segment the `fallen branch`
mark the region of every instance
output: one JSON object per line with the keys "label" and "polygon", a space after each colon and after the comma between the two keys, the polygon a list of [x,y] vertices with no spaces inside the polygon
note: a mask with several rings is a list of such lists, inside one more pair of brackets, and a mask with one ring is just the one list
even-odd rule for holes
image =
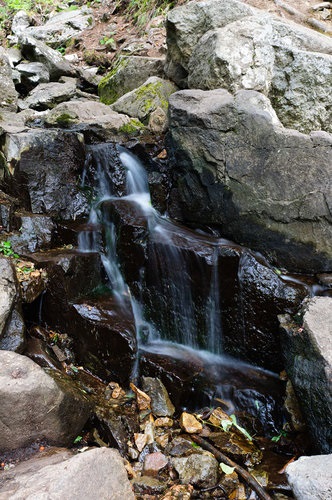
{"label": "fallen branch", "polygon": [[254,477],[250,474],[243,468],[234,462],[212,445],[204,439],[196,435],[191,435],[191,438],[193,441],[204,449],[212,453],[218,461],[222,462],[230,467],[233,467],[237,473],[257,494],[261,500],[272,500],[272,499]]}

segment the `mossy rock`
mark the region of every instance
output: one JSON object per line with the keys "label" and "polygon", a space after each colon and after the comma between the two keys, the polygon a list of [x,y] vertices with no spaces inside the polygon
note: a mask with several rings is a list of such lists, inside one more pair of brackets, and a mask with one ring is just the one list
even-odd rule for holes
{"label": "mossy rock", "polygon": [[154,76],[163,77],[164,75],[163,69],[164,65],[164,60],[160,58],[153,58],[138,56],[120,56],[110,71],[100,82],[98,87],[98,91],[101,102],[108,105],[113,103],[123,95],[133,90],[144,83],[148,78]]}
{"label": "mossy rock", "polygon": [[169,96],[177,90],[177,88],[172,82],[155,77],[151,77],[142,85],[138,88],[128,93],[121,97],[112,105],[112,109],[120,113],[123,113],[140,120],[144,123],[147,123],[150,114],[159,107],[165,112],[167,112]]}

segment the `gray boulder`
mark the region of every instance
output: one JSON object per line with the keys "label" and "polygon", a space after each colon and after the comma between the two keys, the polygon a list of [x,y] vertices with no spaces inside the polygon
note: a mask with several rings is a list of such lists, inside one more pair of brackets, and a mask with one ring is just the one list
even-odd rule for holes
{"label": "gray boulder", "polygon": [[2,109],[15,112],[17,108],[17,103],[18,95],[15,88],[12,78],[12,70],[7,56],[3,48],[0,46],[0,109]]}
{"label": "gray boulder", "polygon": [[91,500],[99,499],[104,500],[135,500],[122,458],[117,450],[106,448],[97,448],[75,455],[68,450],[58,449],[53,450],[47,455],[20,463],[12,470],[3,473],[0,482],[0,500],[4,500],[10,498],[14,500],[21,500],[33,498],[46,498],[50,500],[57,500],[65,498]]}
{"label": "gray boulder", "polygon": [[88,8],[84,8],[82,9],[70,10],[57,13],[49,18],[45,24],[38,26],[30,26],[29,18],[25,16],[21,12],[19,19],[17,14],[13,21],[12,30],[14,34],[19,35],[24,33],[44,42],[48,45],[55,48],[65,44],[73,37],[78,36],[86,29],[93,26],[94,20],[92,10]]}
{"label": "gray boulder", "polygon": [[18,291],[17,290],[17,285],[16,278],[13,266],[11,260],[7,258],[0,256],[0,338],[1,338],[5,329],[8,320],[14,307]]}
{"label": "gray boulder", "polygon": [[332,133],[331,107],[332,97],[329,91],[332,85],[332,43],[328,37],[317,34],[308,29],[284,23],[267,15],[257,15],[239,20],[219,29],[207,32],[198,42],[188,62],[188,87],[206,89],[225,88],[232,92],[243,89],[260,91],[269,97],[283,125],[307,133],[313,130],[325,130]]}
{"label": "gray boulder", "polygon": [[30,108],[40,111],[55,107],[58,104],[62,102],[67,101],[74,97],[76,93],[76,80],[72,78],[68,78],[65,82],[61,83],[54,82],[50,83],[41,83],[33,89],[25,100],[25,105]]}
{"label": "gray boulder", "polygon": [[144,83],[150,76],[157,76],[161,78],[164,76],[164,72],[163,68],[164,64],[164,59],[139,56],[121,56],[117,63],[111,71],[103,77],[98,86],[98,92],[102,103],[111,104],[123,95],[135,89]]}
{"label": "gray boulder", "polygon": [[236,0],[208,0],[201,2],[192,2],[176,8],[172,10],[168,13],[166,22],[167,36],[167,56],[165,70],[168,77],[172,80],[180,87],[187,87],[188,66],[189,60],[194,49],[200,38],[207,32],[213,29],[222,27],[239,19],[250,16],[259,11],[252,7]]}
{"label": "gray boulder", "polygon": [[327,500],[332,498],[332,455],[320,455],[318,456],[302,457],[287,466],[286,471],[287,478],[297,500]]}
{"label": "gray boulder", "polygon": [[159,107],[165,111],[168,109],[168,97],[178,89],[172,82],[156,77],[150,77],[145,83],[136,89],[124,95],[112,104],[112,109],[120,113],[126,114],[132,117],[137,118],[142,121],[147,121],[151,113]]}
{"label": "gray boulder", "polygon": [[35,252],[41,249],[46,249],[50,247],[53,233],[55,229],[55,225],[51,217],[47,216],[47,215],[23,213],[17,212],[15,215],[15,226],[18,230],[18,231],[10,235],[10,240],[14,251],[20,255],[26,255],[32,252]]}
{"label": "gray boulder", "polygon": [[90,402],[83,393],[70,378],[59,372],[51,372],[47,373],[38,365],[28,358],[12,352],[1,350],[0,355],[0,396],[1,400],[0,415],[0,449],[4,451],[26,446],[37,440],[44,439],[51,444],[68,446],[82,429],[90,414]]}
{"label": "gray boulder", "polygon": [[76,76],[76,71],[62,56],[58,51],[49,47],[43,42],[30,35],[24,33],[18,36],[18,42],[24,57],[30,61],[43,63],[47,68],[50,74],[50,78],[53,82],[63,76]]}
{"label": "gray boulder", "polygon": [[87,214],[89,210],[89,205],[86,195],[80,188],[78,180],[84,166],[85,152],[82,134],[57,130],[35,130],[14,134],[7,134],[4,149],[4,153],[7,159],[7,164],[10,174],[7,174],[6,180],[9,191],[20,198],[21,204],[26,210],[36,214],[48,214],[66,219],[73,219]]}
{"label": "gray boulder", "polygon": [[233,98],[226,90],[218,89],[213,91],[190,90],[177,92],[170,97],[170,136],[169,147],[177,183],[171,197],[170,212],[173,216],[183,220],[204,224],[218,224],[224,236],[262,252],[289,269],[301,271],[330,271],[332,267],[332,227],[331,208],[332,192],[331,173],[332,151],[332,136],[322,131],[306,135],[282,127],[269,101],[263,94],[253,91],[238,91]]}
{"label": "gray boulder", "polygon": [[295,323],[290,316],[281,316],[282,347],[286,370],[292,382],[294,389],[313,440],[314,448],[319,452],[328,453],[332,451],[332,351],[331,344],[332,322],[332,299],[328,297],[315,297],[307,303],[302,321],[299,315],[300,322]]}
{"label": "gray boulder", "polygon": [[50,75],[48,70],[46,66],[42,63],[36,62],[30,63],[21,63],[16,66],[16,70],[20,72],[21,78],[21,82],[26,85],[34,86],[40,83],[47,83],[50,79]]}

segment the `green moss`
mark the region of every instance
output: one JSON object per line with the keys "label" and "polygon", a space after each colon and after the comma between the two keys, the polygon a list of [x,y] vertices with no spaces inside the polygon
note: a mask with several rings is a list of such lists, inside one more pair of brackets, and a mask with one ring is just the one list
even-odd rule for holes
{"label": "green moss", "polygon": [[68,126],[72,124],[77,123],[77,120],[71,115],[67,113],[62,113],[61,115],[57,116],[55,120],[58,125],[61,126]]}
{"label": "green moss", "polygon": [[136,118],[132,118],[129,123],[128,123],[124,125],[119,128],[119,132],[128,135],[133,135],[138,134],[141,130],[145,128],[143,124],[137,119]]}
{"label": "green moss", "polygon": [[[160,106],[166,113],[168,108],[168,101],[164,98],[163,93],[163,85],[160,81],[155,83],[151,83],[142,86],[136,90],[137,99],[141,100],[144,104],[144,112],[147,114],[158,106]],[[159,101],[159,103],[156,102],[157,98]]]}
{"label": "green moss", "polygon": [[107,105],[113,104],[123,93],[121,94],[116,90],[117,84],[114,77],[118,72],[126,66],[128,62],[126,58],[119,58],[116,62],[112,69],[103,77],[99,83],[98,88],[98,93],[101,102]]}

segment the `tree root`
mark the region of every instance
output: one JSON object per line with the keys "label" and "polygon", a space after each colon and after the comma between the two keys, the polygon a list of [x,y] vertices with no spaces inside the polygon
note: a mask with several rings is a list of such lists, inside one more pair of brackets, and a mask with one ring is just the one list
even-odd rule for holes
{"label": "tree root", "polygon": [[237,473],[257,494],[261,500],[272,500],[272,499],[256,479],[243,468],[234,462],[212,445],[204,439],[196,435],[191,435],[191,439],[197,444],[214,455],[217,460],[222,462],[227,465],[234,468]]}

